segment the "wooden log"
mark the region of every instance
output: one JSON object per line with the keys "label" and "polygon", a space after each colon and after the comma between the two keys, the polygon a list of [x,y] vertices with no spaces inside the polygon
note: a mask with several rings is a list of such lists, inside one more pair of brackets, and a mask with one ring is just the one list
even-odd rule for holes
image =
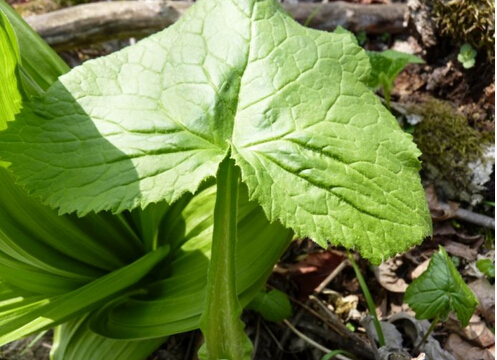
{"label": "wooden log", "polygon": [[337,26],[341,26],[355,33],[362,31],[371,34],[379,34],[388,33],[395,34],[407,31],[408,10],[406,4],[395,3],[386,5],[376,4],[365,5],[341,1],[325,3],[300,3],[293,5],[285,3],[282,6],[292,15],[294,19],[301,23],[305,23],[310,18],[310,27],[322,30],[334,30]]}
{"label": "wooden log", "polygon": [[[51,46],[58,50],[63,50],[113,39],[123,39],[131,37],[141,38],[158,31],[174,23],[186,10],[193,3],[184,1],[176,1],[161,0],[157,1],[120,1],[91,3],[67,8],[40,15],[30,16],[25,19]],[[284,8],[299,22],[304,23],[309,20],[309,26],[323,30],[332,30],[339,25],[354,32],[364,31],[371,34],[380,34],[385,32],[394,33],[404,32],[407,28],[406,20],[407,8],[404,4],[374,5],[362,5],[339,1],[319,4],[313,3],[283,4]]]}

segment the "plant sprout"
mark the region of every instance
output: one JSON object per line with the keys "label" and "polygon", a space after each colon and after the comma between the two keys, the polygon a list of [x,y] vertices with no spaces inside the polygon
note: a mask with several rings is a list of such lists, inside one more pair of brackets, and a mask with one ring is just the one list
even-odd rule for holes
{"label": "plant sprout", "polygon": [[458,53],[457,59],[463,66],[466,70],[467,69],[474,67],[476,59],[477,52],[476,51],[470,44],[466,43],[464,43],[460,48],[459,55]]}

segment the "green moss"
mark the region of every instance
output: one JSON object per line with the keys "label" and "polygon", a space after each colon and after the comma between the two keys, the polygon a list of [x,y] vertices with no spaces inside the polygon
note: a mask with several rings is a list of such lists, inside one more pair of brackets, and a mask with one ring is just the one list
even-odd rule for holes
{"label": "green moss", "polygon": [[414,140],[422,152],[423,171],[430,180],[447,184],[452,190],[446,192],[451,198],[460,198],[463,193],[472,194],[471,185],[473,177],[473,170],[467,165],[473,162],[484,159],[484,153],[494,141],[494,133],[483,133],[469,126],[466,117],[459,113],[447,102],[431,99],[410,111],[422,115],[423,119],[414,129],[413,134]]}
{"label": "green moss", "polygon": [[441,35],[449,37],[456,40],[461,43],[467,42],[477,49],[485,51],[490,60],[495,59],[495,4],[494,0],[434,0],[432,3],[433,8],[432,12],[435,20],[440,30]]}

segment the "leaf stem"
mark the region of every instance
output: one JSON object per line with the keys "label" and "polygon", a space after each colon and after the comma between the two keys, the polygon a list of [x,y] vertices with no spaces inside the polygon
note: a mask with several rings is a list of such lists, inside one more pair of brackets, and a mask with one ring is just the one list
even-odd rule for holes
{"label": "leaf stem", "polygon": [[417,352],[421,346],[428,338],[435,328],[439,320],[439,314],[437,314],[433,320],[430,326],[430,327],[421,340],[414,348],[412,352],[413,354]]}
{"label": "leaf stem", "polygon": [[361,288],[366,299],[370,314],[373,318],[373,322],[378,336],[378,340],[380,347],[385,346],[385,341],[383,332],[378,317],[376,313],[374,302],[364,279],[357,264],[354,259],[352,254],[348,253],[349,258],[359,282]]}
{"label": "leaf stem", "polygon": [[237,236],[237,217],[238,187],[240,176],[239,169],[235,166],[234,161],[227,157],[220,164],[217,175],[217,190],[214,214],[214,226],[205,305],[203,314],[200,321],[200,327],[205,339],[204,349],[200,350],[199,356],[208,360],[226,359],[233,360],[241,360],[250,359],[250,353],[252,349],[252,345],[243,330],[244,325],[240,318],[242,308],[237,297],[235,276],[236,272],[235,261],[235,248]]}

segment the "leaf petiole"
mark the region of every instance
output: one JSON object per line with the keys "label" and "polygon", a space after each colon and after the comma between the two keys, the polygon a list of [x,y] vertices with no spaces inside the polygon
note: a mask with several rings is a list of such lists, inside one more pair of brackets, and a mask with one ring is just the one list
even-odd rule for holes
{"label": "leaf petiole", "polygon": [[207,291],[204,309],[199,325],[205,339],[205,343],[199,354],[200,358],[208,360],[226,359],[233,360],[243,360],[250,359],[252,345],[244,330],[244,325],[240,318],[242,308],[237,297],[235,277],[236,273],[235,260],[235,250],[237,234],[238,187],[240,179],[240,172],[233,161],[227,157],[220,164],[217,175],[217,186],[216,201],[214,211],[214,224],[210,263],[208,273]]}
{"label": "leaf petiole", "polygon": [[416,353],[418,351],[422,344],[426,343],[425,342],[428,338],[435,328],[439,320],[440,316],[438,315],[436,315],[431,324],[430,327],[425,334],[421,340],[414,348],[412,352],[412,353]]}

